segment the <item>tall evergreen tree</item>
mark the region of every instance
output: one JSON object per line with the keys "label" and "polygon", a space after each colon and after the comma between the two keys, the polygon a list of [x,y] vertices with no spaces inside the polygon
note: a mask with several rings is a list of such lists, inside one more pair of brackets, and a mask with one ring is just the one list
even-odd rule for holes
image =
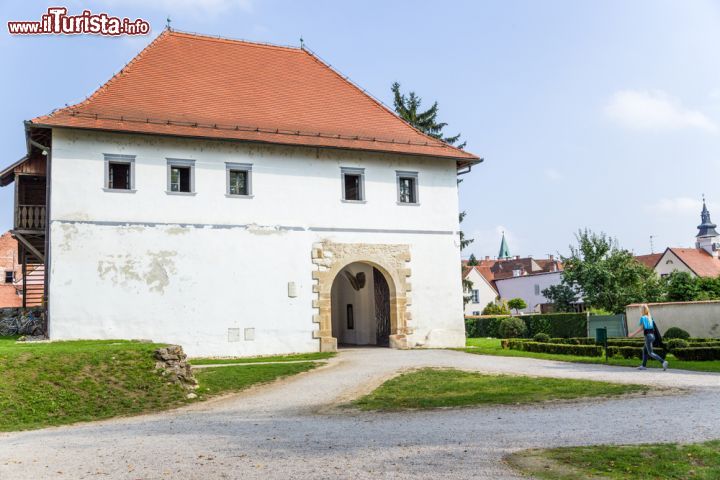
{"label": "tall evergreen tree", "polygon": [[443,130],[447,123],[438,121],[438,103],[434,102],[432,106],[424,111],[418,111],[422,104],[422,99],[416,93],[411,91],[407,96],[400,92],[400,84],[396,81],[391,88],[394,95],[394,107],[397,114],[403,119],[417,129],[430,136],[461,149],[465,147],[466,142],[456,145],[460,138],[461,134],[447,137],[444,136]]}
{"label": "tall evergreen tree", "polygon": [[471,253],[467,263],[468,266],[475,266],[479,265],[479,262],[475,255]]}

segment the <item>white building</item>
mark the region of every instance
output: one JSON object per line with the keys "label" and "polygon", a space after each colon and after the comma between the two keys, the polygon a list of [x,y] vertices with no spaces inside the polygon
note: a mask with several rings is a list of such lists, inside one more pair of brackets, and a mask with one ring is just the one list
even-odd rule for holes
{"label": "white building", "polygon": [[165,31],[110,81],[84,101],[26,123],[29,154],[0,173],[0,185],[15,184],[17,201],[14,233],[30,262],[49,264],[46,287],[49,338],[146,338],[183,345],[190,355],[248,355],[336,350],[337,344],[384,344],[393,347],[462,347],[464,343],[461,278],[456,274],[459,261],[457,174],[479,162],[478,157],[421,134],[305,50]]}
{"label": "white building", "polygon": [[475,266],[473,267],[466,267],[464,273],[464,278],[472,283],[472,287],[466,293],[468,300],[465,305],[465,316],[471,316],[480,315],[485,307],[490,303],[494,303],[498,301],[499,297],[492,280],[492,272],[486,267]]}
{"label": "white building", "polygon": [[542,293],[543,290],[551,286],[562,284],[562,271],[556,271],[554,272],[547,272],[533,273],[499,279],[494,280],[500,296],[505,302],[515,298],[522,298],[527,305],[526,309],[519,311],[522,313],[541,313],[543,306],[551,303]]}

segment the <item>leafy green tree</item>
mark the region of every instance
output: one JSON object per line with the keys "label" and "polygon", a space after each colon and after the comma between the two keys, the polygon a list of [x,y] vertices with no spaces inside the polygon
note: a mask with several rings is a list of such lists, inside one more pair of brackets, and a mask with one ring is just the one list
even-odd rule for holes
{"label": "leafy green tree", "polygon": [[479,261],[477,259],[474,255],[475,254],[471,254],[468,260],[467,265],[470,266],[475,266],[479,265]]}
{"label": "leafy green tree", "polygon": [[551,304],[552,302],[555,312],[574,312],[574,305],[579,301],[579,294],[574,289],[567,285],[563,284],[559,284],[557,285],[553,285],[545,289],[541,292],[544,297],[548,299]]}
{"label": "leafy green tree", "polygon": [[592,307],[605,309],[614,313],[623,313],[626,305],[633,303],[659,301],[663,296],[663,286],[654,271],[637,262],[631,252],[619,247],[618,242],[603,233],[598,234],[586,229],[576,233],[577,246],[570,245],[570,257],[560,257],[564,265],[563,283],[581,294],[586,304]]}
{"label": "leafy green tree", "polygon": [[709,277],[703,277],[701,278],[696,278],[698,289],[698,294],[696,298],[698,300],[716,300],[720,299],[720,277],[713,278]]}
{"label": "leafy green tree", "polygon": [[696,300],[700,292],[697,281],[687,272],[674,271],[665,277],[665,281],[667,292],[667,301],[691,301]]}
{"label": "leafy green tree", "polygon": [[[419,110],[422,104],[422,99],[413,91],[406,95],[400,92],[400,83],[396,82],[391,87],[394,97],[394,107],[397,114],[403,119],[411,125],[422,132],[434,138],[441,140],[450,145],[454,145],[459,141],[461,134],[445,137],[443,130],[447,125],[447,123],[438,121],[438,103],[434,102],[431,107],[424,111]],[[464,142],[456,146],[462,149],[467,144]]]}
{"label": "leafy green tree", "polygon": [[510,299],[507,303],[509,308],[514,309],[519,314],[519,310],[523,310],[527,307],[527,303],[521,298],[512,298],[514,299]]}
{"label": "leafy green tree", "polygon": [[507,305],[503,302],[501,303],[489,302],[483,310],[481,315],[509,315],[510,313]]}

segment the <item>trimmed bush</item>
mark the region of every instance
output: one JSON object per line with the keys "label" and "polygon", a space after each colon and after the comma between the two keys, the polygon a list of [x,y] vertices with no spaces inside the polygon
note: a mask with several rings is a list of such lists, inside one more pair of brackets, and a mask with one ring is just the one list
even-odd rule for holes
{"label": "trimmed bush", "polygon": [[680,338],[673,338],[666,342],[667,349],[671,352],[679,348],[687,348],[690,346],[688,342],[688,341],[685,340]]}
{"label": "trimmed bush", "polygon": [[671,327],[664,333],[663,338],[666,339],[678,338],[686,340],[690,338],[690,334],[686,331],[680,328],[676,327]]}
{"label": "trimmed bush", "polygon": [[538,342],[510,340],[508,345],[510,349],[522,350],[530,352],[580,356],[595,357],[600,357],[603,353],[602,347],[593,345],[580,345],[564,344],[542,343]]}
{"label": "trimmed bush", "polygon": [[672,352],[679,360],[688,361],[705,361],[720,360],[720,347],[692,347],[688,348],[679,348]]}
{"label": "trimmed bush", "polygon": [[506,338],[513,338],[524,337],[527,331],[527,327],[525,323],[522,319],[516,317],[504,318],[500,323],[499,332],[501,337]]}
{"label": "trimmed bush", "polygon": [[[626,359],[642,359],[642,347],[628,346],[608,346],[608,356],[611,357],[619,355]],[[664,358],[666,356],[666,352],[661,348],[653,348],[653,352],[659,355]]]}
{"label": "trimmed bush", "polygon": [[550,336],[545,333],[541,332],[534,335],[533,339],[535,342],[544,343],[549,343],[550,341]]}
{"label": "trimmed bush", "polygon": [[561,344],[578,345],[595,345],[596,343],[594,338],[588,337],[574,337],[572,338],[551,338],[549,343]]}
{"label": "trimmed bush", "polygon": [[[527,327],[527,336],[531,338],[538,333],[548,334],[552,338],[564,338],[585,337],[587,333],[587,318],[585,313],[557,313],[549,314],[524,315],[520,317]],[[502,337],[499,331],[500,323],[509,316],[499,316],[495,317],[466,317],[466,335],[470,338],[480,338],[489,337],[498,338]]]}

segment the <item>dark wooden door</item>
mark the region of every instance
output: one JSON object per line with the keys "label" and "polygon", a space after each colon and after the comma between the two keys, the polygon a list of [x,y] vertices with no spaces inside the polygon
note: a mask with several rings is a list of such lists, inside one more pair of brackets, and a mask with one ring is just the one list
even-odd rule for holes
{"label": "dark wooden door", "polygon": [[375,268],[373,268],[373,280],[375,301],[377,344],[379,346],[389,346],[390,324],[390,294],[388,284],[383,274]]}

